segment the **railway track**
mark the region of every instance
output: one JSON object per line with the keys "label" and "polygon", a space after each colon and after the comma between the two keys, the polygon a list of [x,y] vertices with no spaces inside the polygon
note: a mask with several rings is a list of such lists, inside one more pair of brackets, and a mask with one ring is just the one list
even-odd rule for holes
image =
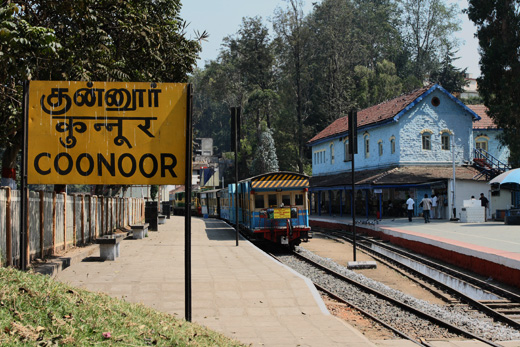
{"label": "railway track", "polygon": [[[412,253],[375,239],[358,236],[358,247],[378,260],[394,267],[404,270],[407,274],[426,282],[438,289],[437,296],[442,297],[444,293],[448,293],[451,297],[456,298],[459,302],[451,301],[451,304],[456,305],[462,303],[480,311],[491,317],[495,320],[506,324],[515,329],[520,330],[520,295],[506,290],[490,283]],[[352,243],[352,239],[347,234],[328,230],[321,231]]]}
{"label": "railway track", "polygon": [[421,346],[430,346],[426,340],[436,340],[440,338],[455,339],[463,337],[478,340],[492,346],[501,346],[496,343],[465,329],[394,298],[353,279],[297,253],[287,255],[280,255],[274,256],[280,261],[311,279],[319,289],[363,313],[365,315],[390,329],[397,335],[410,340]]}

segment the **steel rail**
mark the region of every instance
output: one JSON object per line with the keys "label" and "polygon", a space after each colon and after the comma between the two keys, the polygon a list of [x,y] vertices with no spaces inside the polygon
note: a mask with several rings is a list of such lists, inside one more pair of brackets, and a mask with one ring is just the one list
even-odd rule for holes
{"label": "steel rail", "polygon": [[345,281],[358,287],[367,292],[394,304],[395,305],[411,312],[416,315],[436,324],[457,333],[482,342],[495,347],[502,347],[502,346],[491,341],[485,339],[468,331],[454,325],[436,317],[421,311],[409,305],[399,301],[365,285],[342,275],[327,267],[317,263],[298,253],[291,253],[294,255],[304,261],[341,280]]}
{"label": "steel rail", "polygon": [[[474,299],[436,279],[429,276],[381,253],[371,248],[358,243],[358,247],[369,253],[374,254],[403,268],[407,271],[415,275],[423,278],[427,281],[449,293],[457,297],[471,306],[485,313],[498,321],[507,324],[516,329],[520,329],[520,322],[516,321],[505,315],[495,310],[491,307],[479,301]],[[372,243],[391,252],[398,254],[403,257],[407,258],[446,273],[459,279],[467,282],[489,291],[504,298],[516,300],[513,303],[520,303],[520,296],[493,285],[457,271],[429,260],[383,243],[375,241],[365,237],[360,237],[363,241]],[[344,239],[350,242],[352,241],[345,235],[339,235]],[[488,289],[493,287],[493,291]],[[466,279],[472,279],[468,282]]]}
{"label": "steel rail", "polygon": [[376,317],[370,313],[362,309],[356,305],[339,296],[338,294],[334,293],[323,287],[315,282],[313,282],[314,286],[319,290],[326,293],[329,296],[340,302],[345,304],[353,308],[358,311],[362,314],[373,320],[398,335],[406,339],[419,345],[424,346],[432,347],[430,344],[418,341],[411,337],[405,333],[393,327],[387,323]]}

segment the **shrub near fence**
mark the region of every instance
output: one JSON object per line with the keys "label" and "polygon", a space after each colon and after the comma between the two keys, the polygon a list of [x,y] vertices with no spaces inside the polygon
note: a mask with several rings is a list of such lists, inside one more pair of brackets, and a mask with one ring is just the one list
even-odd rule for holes
{"label": "shrub near fence", "polygon": [[[70,247],[92,243],[99,236],[111,233],[117,228],[141,222],[144,218],[144,200],[139,198],[102,197],[79,194],[52,193],[40,191],[36,192],[29,192],[28,222],[27,263],[32,259],[38,258],[42,259],[66,250]],[[7,187],[1,187],[0,192],[0,265],[15,266],[20,265],[20,222],[21,214],[20,210],[21,194],[19,190],[12,190]]]}

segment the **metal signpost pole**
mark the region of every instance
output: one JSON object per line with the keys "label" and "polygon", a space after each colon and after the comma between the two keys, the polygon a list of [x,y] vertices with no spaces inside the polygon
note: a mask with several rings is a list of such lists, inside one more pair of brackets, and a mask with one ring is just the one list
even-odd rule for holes
{"label": "metal signpost pole", "polygon": [[235,209],[236,245],[237,247],[239,244],[239,224],[238,215],[239,217],[238,210],[238,158],[239,144],[239,140],[238,136],[239,132],[241,108],[239,107],[235,107],[231,109],[233,114],[232,120],[234,123],[234,135],[233,133],[234,138],[235,158]]}
{"label": "metal signpost pole", "polygon": [[351,110],[348,115],[349,127],[349,150],[351,157],[351,190],[352,212],[352,220],[353,242],[353,261],[356,261],[356,207],[355,200],[355,165],[354,158],[357,151],[357,110]]}
{"label": "metal signpost pole", "polygon": [[192,297],[191,274],[191,202],[192,168],[192,85],[188,83],[187,108],[187,123],[185,169],[185,317],[186,321],[192,322]]}
{"label": "metal signpost pole", "polygon": [[27,158],[28,136],[28,113],[29,91],[29,81],[25,81],[23,85],[23,116],[24,117],[23,124],[23,147],[21,166],[21,195],[20,199],[21,203],[20,224],[20,269],[24,272],[27,268],[26,254],[28,245],[27,236],[27,232],[28,202],[27,169]]}
{"label": "metal signpost pole", "polygon": [[455,202],[456,192],[456,180],[455,159],[455,138],[453,133],[452,136],[452,168],[453,172],[452,189],[452,210],[453,216],[452,220],[456,220],[456,206]]}

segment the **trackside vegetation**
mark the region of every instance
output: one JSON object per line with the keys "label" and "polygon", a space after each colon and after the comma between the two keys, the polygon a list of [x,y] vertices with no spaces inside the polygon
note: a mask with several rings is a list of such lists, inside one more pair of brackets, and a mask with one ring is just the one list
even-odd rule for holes
{"label": "trackside vegetation", "polygon": [[196,324],[184,321],[138,304],[133,304],[102,294],[81,290],[53,280],[46,276],[22,272],[11,268],[0,268],[0,346],[171,346],[243,346],[243,345],[220,334]]}

